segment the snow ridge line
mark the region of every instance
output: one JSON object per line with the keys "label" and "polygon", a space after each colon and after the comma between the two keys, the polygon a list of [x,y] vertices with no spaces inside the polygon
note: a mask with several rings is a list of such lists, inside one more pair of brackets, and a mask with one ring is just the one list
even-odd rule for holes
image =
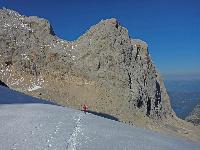
{"label": "snow ridge line", "polygon": [[67,142],[67,149],[70,150],[76,150],[76,147],[78,143],[77,139],[78,141],[77,137],[78,138],[79,133],[83,131],[81,127],[81,122],[80,122],[83,117],[83,116],[80,112],[74,120],[76,120],[76,124],[72,133],[70,136],[69,140]]}

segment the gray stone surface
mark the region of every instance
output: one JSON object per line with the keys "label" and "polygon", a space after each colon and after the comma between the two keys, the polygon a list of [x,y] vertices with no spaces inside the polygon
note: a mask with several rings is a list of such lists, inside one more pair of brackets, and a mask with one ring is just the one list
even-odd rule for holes
{"label": "gray stone surface", "polygon": [[185,118],[185,120],[194,124],[195,125],[200,125],[200,105],[196,105],[192,112]]}

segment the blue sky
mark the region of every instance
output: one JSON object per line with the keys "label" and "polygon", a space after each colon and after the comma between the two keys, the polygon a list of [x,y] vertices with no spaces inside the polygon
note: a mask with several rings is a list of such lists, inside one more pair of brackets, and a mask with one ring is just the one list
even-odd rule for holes
{"label": "blue sky", "polygon": [[48,19],[52,25],[57,36],[67,40],[74,40],[86,31],[91,26],[97,23],[102,19],[111,18],[116,18],[120,21],[121,25],[127,28],[131,37],[134,38],[139,38],[147,42],[149,46],[149,50],[154,62],[162,74],[167,75],[169,74],[194,75],[200,76],[200,0],[120,0],[55,0],[0,0],[0,7],[4,7],[13,9],[25,15],[33,15],[42,17]]}

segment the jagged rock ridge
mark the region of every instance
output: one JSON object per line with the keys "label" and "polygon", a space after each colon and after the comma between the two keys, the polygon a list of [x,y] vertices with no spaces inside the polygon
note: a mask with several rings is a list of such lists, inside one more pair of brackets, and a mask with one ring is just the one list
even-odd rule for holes
{"label": "jagged rock ridge", "polygon": [[[53,76],[65,81],[65,78],[70,76],[78,77],[88,81],[89,82],[94,82],[102,87],[112,91],[111,94],[115,91],[123,102],[129,104],[133,109],[137,108],[145,114],[152,116],[156,115],[161,117],[166,113],[172,111],[166,107],[169,103],[164,94],[164,87],[160,87],[160,78],[149,56],[146,43],[140,40],[131,39],[128,34],[128,31],[120,25],[116,19],[109,19],[101,22],[94,26],[85,34],[77,40],[73,42],[64,41],[55,36],[50,25],[46,20],[35,17],[28,17],[22,16],[15,12],[10,10],[2,10],[1,13],[2,18],[1,29],[1,55],[4,60],[2,60],[2,68],[7,68],[15,70],[18,73],[24,73],[31,78],[35,78],[39,79],[48,76]],[[23,80],[20,86],[24,92],[28,87],[23,86]],[[75,97],[74,101],[80,101],[79,97]],[[12,82],[12,78],[9,78],[8,82]],[[15,87],[15,84],[9,83],[11,86]],[[37,83],[39,87],[43,83]]]}
{"label": "jagged rock ridge", "polygon": [[36,17],[27,17],[8,9],[0,9],[0,61],[1,65],[0,78],[10,87],[17,90],[34,96],[56,101],[60,104],[80,109],[81,104],[86,103],[92,111],[103,112],[111,115],[126,123],[139,125],[157,129],[154,122],[158,123],[163,122],[169,124],[164,120],[172,118],[172,116],[176,117],[171,108],[168,96],[162,80],[149,55],[148,46],[144,41],[137,39],[131,39],[126,28],[122,27],[116,19],[110,19],[104,20],[93,26],[83,35],[75,41],[66,41],[59,38],[55,35],[50,24],[47,20]]}
{"label": "jagged rock ridge", "polygon": [[196,105],[192,112],[185,118],[186,121],[191,122],[195,125],[200,125],[200,105]]}

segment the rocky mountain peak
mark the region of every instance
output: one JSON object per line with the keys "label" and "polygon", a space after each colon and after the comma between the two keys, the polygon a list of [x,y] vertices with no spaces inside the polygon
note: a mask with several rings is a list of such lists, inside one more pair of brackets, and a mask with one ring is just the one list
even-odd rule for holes
{"label": "rocky mountain peak", "polygon": [[35,96],[54,100],[65,105],[79,108],[80,104],[85,103],[93,110],[103,112],[114,115],[123,121],[132,123],[136,118],[135,116],[145,117],[157,120],[164,118],[173,114],[165,88],[161,78],[150,58],[147,43],[138,39],[131,39],[126,28],[122,27],[117,20],[113,18],[101,21],[97,24],[91,27],[86,33],[76,40],[71,42],[60,39],[54,33],[48,21],[37,17],[27,17],[8,9],[0,10],[1,23],[0,24],[0,53],[1,71],[0,75],[2,80],[10,87]]}
{"label": "rocky mountain peak", "polygon": [[114,18],[101,21],[93,26],[75,41],[68,41],[61,39],[55,35],[49,22],[45,19],[39,18],[34,16],[30,17],[24,16],[12,10],[6,9],[0,9],[0,80],[11,88],[26,94],[56,102],[62,105],[75,108],[80,109],[81,104],[86,104],[91,112],[112,116],[122,122],[159,131],[164,131],[184,136],[199,141],[199,136],[194,128],[177,118],[171,107],[167,93],[161,77],[150,57],[147,43],[139,39],[133,39],[129,36],[128,31]]}

